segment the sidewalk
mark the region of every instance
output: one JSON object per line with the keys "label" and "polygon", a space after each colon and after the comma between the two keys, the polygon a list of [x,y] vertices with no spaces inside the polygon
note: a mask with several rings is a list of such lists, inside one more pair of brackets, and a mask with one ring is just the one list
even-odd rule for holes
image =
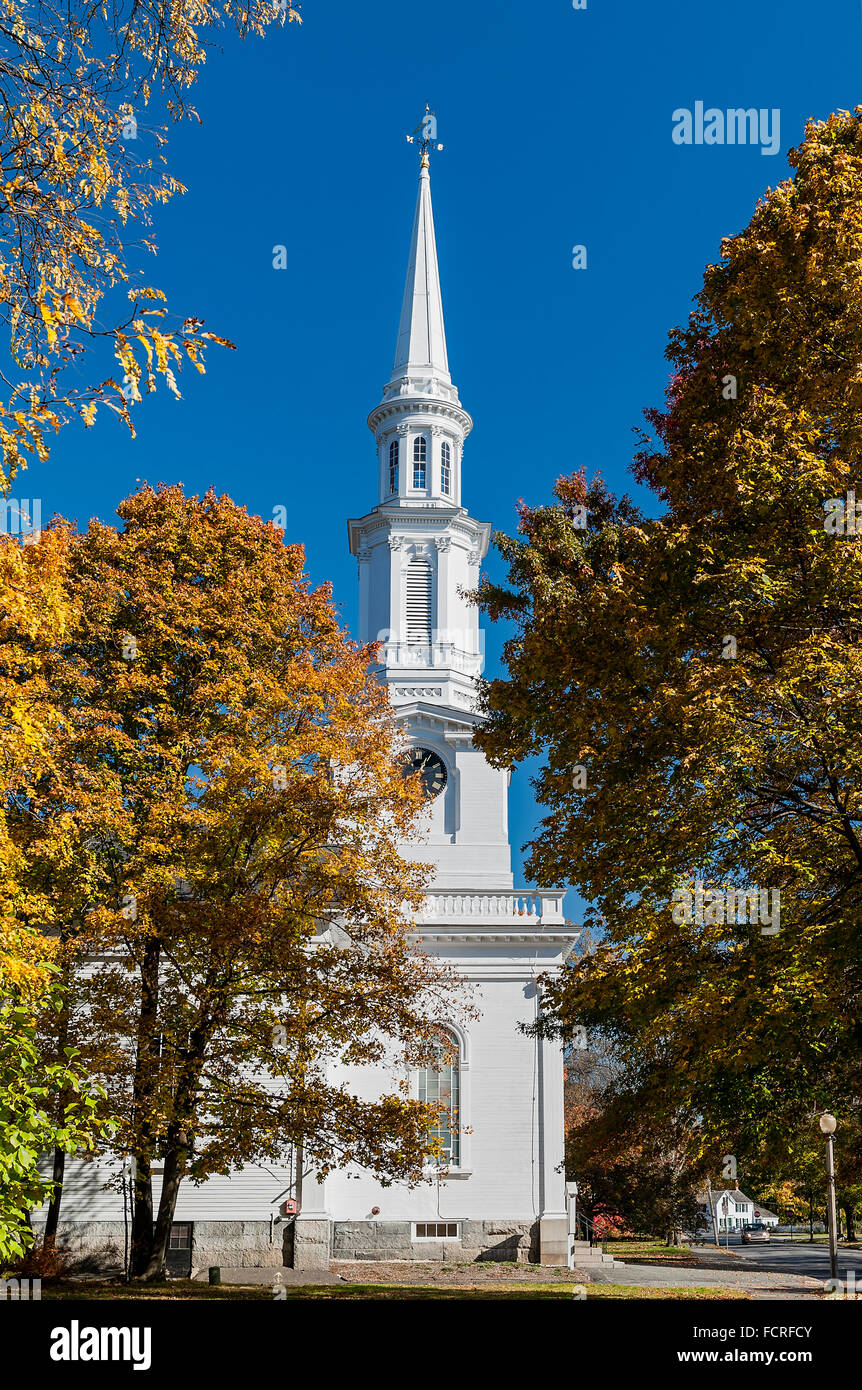
{"label": "sidewalk", "polygon": [[755,1269],[744,1264],[735,1252],[718,1251],[713,1247],[702,1256],[697,1252],[698,1267],[670,1267],[622,1262],[621,1266],[608,1272],[592,1270],[584,1279],[599,1282],[639,1286],[685,1288],[690,1287],[724,1288],[747,1291],[753,1300],[822,1298],[823,1288],[822,1281],[800,1275]]}

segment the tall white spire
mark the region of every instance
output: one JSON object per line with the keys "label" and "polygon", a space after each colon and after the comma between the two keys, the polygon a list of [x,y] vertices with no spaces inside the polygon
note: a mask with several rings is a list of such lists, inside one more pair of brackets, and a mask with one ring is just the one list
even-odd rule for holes
{"label": "tall white spire", "polygon": [[431,506],[450,509],[461,505],[461,468],[464,442],[472,427],[471,416],[462,408],[449,371],[429,172],[429,150],[444,148],[436,142],[436,116],[428,108],[421,124],[408,140],[421,144],[419,184],[393,370],[377,407],[369,414],[368,423],[378,442],[379,504],[424,510]]}
{"label": "tall white spire", "polygon": [[438,264],[427,152],[423,151],[409,259],[392,376],[423,374],[428,377],[441,376],[448,382],[449,374],[439,270]]}

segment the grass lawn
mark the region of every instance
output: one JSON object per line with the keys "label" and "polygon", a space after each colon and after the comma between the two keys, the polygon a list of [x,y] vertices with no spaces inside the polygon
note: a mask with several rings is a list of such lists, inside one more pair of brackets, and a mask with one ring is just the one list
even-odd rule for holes
{"label": "grass lawn", "polygon": [[[572,1301],[571,1285],[514,1284],[503,1287],[435,1287],[431,1285],[338,1284],[332,1285],[284,1286],[285,1301],[315,1299],[403,1300],[468,1299],[490,1300],[509,1299],[545,1300],[550,1299]],[[43,1286],[43,1301],[147,1301],[273,1301],[270,1286],[213,1286],[190,1281],[174,1280],[167,1284],[143,1286],[108,1283],[67,1283]],[[749,1296],[744,1291],[709,1288],[661,1289],[619,1284],[596,1284],[587,1286],[587,1301],[598,1299],[744,1299]]]}
{"label": "grass lawn", "polygon": [[609,1239],[604,1242],[604,1250],[616,1259],[627,1260],[636,1263],[672,1265],[689,1268],[697,1266],[697,1260],[691,1247],[687,1245],[667,1246],[661,1240],[649,1237],[633,1237],[627,1238]]}
{"label": "grass lawn", "polygon": [[[795,1227],[792,1239],[794,1244],[799,1243],[810,1244],[809,1232]],[[852,1242],[842,1238],[838,1242],[839,1249],[855,1250],[860,1248],[859,1240]],[[815,1233],[813,1244],[828,1245],[828,1236],[824,1233]],[[791,1238],[789,1232],[782,1232],[781,1234],[773,1235],[773,1239],[777,1241],[790,1242]]]}

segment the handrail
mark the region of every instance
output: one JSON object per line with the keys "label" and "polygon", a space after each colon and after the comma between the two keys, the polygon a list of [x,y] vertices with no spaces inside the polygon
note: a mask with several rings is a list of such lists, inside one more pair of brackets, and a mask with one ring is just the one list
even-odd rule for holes
{"label": "handrail", "polygon": [[577,1227],[582,1227],[591,1247],[596,1246],[602,1249],[602,1240],[597,1236],[595,1224],[587,1217],[582,1213],[579,1212],[576,1218]]}

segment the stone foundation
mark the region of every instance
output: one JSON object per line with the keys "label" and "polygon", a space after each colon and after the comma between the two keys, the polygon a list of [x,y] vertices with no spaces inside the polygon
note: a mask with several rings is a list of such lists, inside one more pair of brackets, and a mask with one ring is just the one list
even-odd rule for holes
{"label": "stone foundation", "polygon": [[[223,1265],[227,1267],[282,1267],[284,1223],[273,1226],[271,1244],[269,1221],[197,1221],[193,1221],[191,1258],[192,1272],[205,1271],[212,1265]],[[75,1261],[86,1257],[94,1270],[108,1273],[123,1269],[125,1231],[123,1223],[114,1221],[60,1223],[58,1230],[58,1246],[68,1250]],[[42,1233],[44,1223],[34,1222],[34,1231],[38,1236]]]}
{"label": "stone foundation", "polygon": [[[193,1221],[191,1261],[193,1275],[214,1265],[230,1268],[279,1268],[286,1264],[298,1270],[328,1269],[330,1259],[379,1261],[400,1260],[462,1263],[485,1260],[538,1263],[540,1259],[540,1222],[460,1221],[461,1239],[457,1241],[413,1241],[411,1222],[343,1221],[300,1217],[293,1227],[277,1223],[271,1230],[269,1221]],[[123,1265],[124,1233],[123,1222],[97,1221],[60,1225],[58,1240],[77,1259],[88,1256],[94,1269],[114,1272]]]}
{"label": "stone foundation", "polygon": [[284,1223],[273,1225],[271,1241],[269,1221],[229,1221],[221,1220],[213,1221],[195,1220],[193,1224],[192,1247],[192,1271],[205,1270],[211,1266],[273,1268],[281,1267],[283,1263],[283,1245]]}
{"label": "stone foundation", "polygon": [[539,1223],[516,1223],[500,1221],[460,1221],[461,1237],[460,1241],[413,1241],[411,1222],[358,1221],[333,1223],[332,1259],[381,1261],[390,1260],[423,1260],[441,1262],[472,1262],[480,1260],[497,1260],[509,1262],[539,1262]]}
{"label": "stone foundation", "polygon": [[[97,1221],[66,1223],[61,1221],[57,1228],[57,1249],[68,1251],[75,1263],[85,1260],[93,1272],[115,1273],[123,1270],[125,1233],[124,1223],[120,1221]],[[44,1221],[33,1219],[33,1231],[37,1238],[41,1238],[44,1231]]]}
{"label": "stone foundation", "polygon": [[297,1270],[328,1270],[331,1257],[331,1221],[325,1217],[304,1217],[300,1215],[294,1221],[289,1244],[291,1267]]}

